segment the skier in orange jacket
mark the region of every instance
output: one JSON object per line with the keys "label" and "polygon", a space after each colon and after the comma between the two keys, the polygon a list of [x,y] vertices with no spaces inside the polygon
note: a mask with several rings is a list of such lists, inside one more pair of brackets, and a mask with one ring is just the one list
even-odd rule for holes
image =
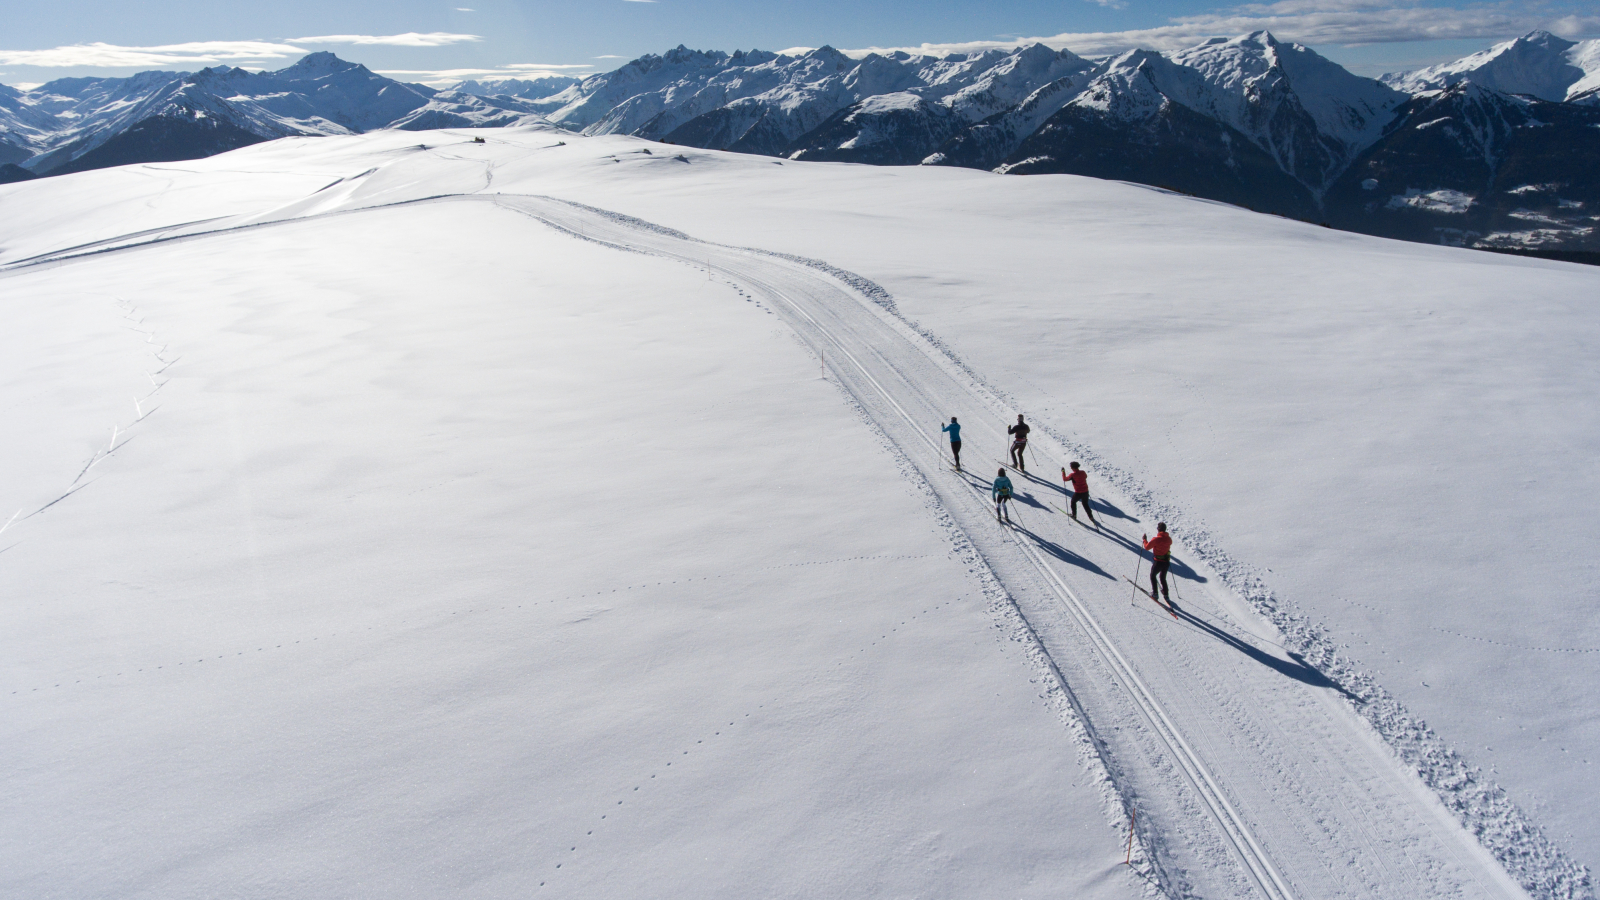
{"label": "skier in orange jacket", "polygon": [[1152,552],[1153,560],[1150,572],[1151,586],[1150,593],[1154,599],[1157,592],[1158,576],[1161,597],[1170,605],[1170,598],[1167,585],[1167,575],[1171,560],[1172,539],[1166,530],[1165,523],[1157,523],[1157,536],[1153,539],[1143,534],[1143,547]]}

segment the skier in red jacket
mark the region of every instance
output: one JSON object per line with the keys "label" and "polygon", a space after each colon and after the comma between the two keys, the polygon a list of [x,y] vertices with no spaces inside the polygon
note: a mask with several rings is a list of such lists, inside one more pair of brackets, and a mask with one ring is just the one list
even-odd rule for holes
{"label": "skier in red jacket", "polygon": [[1167,574],[1170,566],[1172,541],[1164,523],[1157,523],[1158,534],[1153,539],[1143,534],[1143,546],[1152,553],[1153,560],[1150,572],[1152,599],[1156,596],[1158,575],[1161,596],[1170,607],[1170,596],[1167,586]]}
{"label": "skier in red jacket", "polygon": [[1076,521],[1078,505],[1081,501],[1090,522],[1095,524],[1098,529],[1098,524],[1094,517],[1089,501],[1089,494],[1086,474],[1080,467],[1079,462],[1070,462],[1071,471],[1070,476],[1064,468],[1062,472],[1063,481],[1071,484],[1074,492],[1071,500],[1070,511],[1071,517]]}

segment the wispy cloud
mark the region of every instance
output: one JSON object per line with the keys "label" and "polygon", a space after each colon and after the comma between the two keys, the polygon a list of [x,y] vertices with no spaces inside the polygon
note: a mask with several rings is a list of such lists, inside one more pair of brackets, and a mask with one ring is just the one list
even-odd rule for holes
{"label": "wispy cloud", "polygon": [[620,55],[609,54],[607,55],[601,55],[592,58],[599,59],[624,59],[628,57]]}
{"label": "wispy cloud", "polygon": [[1571,37],[1600,33],[1600,17],[1540,12],[1529,8],[1504,5],[1451,8],[1396,5],[1393,0],[1285,0],[1268,4],[1250,4],[1217,13],[1169,19],[1169,25],[1128,31],[1071,33],[1011,40],[934,43],[905,47],[876,47],[842,51],[852,56],[899,51],[940,56],[1009,48],[1036,43],[1093,57],[1138,48],[1165,51],[1183,49],[1208,38],[1268,30],[1281,40],[1327,45],[1357,45],[1453,39],[1504,39],[1542,28]]}
{"label": "wispy cloud", "polygon": [[72,45],[39,50],[0,50],[0,65],[100,68],[193,68],[246,61],[259,63],[299,56],[308,52],[302,44],[385,45],[411,47],[435,47],[481,40],[480,36],[445,33],[412,33],[396,35],[331,35],[296,38],[281,42],[253,41],[206,41],[150,46],[128,46],[99,42]]}
{"label": "wispy cloud", "polygon": [[488,81],[512,79],[535,79],[555,76],[586,77],[594,66],[589,64],[510,64],[491,68],[468,68],[433,70],[378,70],[378,74],[409,80],[435,87],[447,86],[463,80],[479,80]]}
{"label": "wispy cloud", "polygon": [[301,55],[306,50],[288,44],[253,41],[209,41],[142,47],[124,46],[98,42],[37,50],[13,51],[0,50],[0,65],[18,65],[48,67],[128,68],[196,67],[243,60],[269,60]]}
{"label": "wispy cloud", "polygon": [[482,41],[482,36],[439,32],[425,33],[408,32],[403,34],[382,36],[366,35],[330,35],[294,38],[289,41],[296,44],[329,44],[380,45],[414,47],[433,47],[450,45],[460,43]]}

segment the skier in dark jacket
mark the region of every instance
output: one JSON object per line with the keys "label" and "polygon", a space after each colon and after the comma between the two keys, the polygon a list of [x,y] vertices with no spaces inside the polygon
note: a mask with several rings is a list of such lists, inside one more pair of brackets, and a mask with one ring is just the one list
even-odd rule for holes
{"label": "skier in dark jacket", "polygon": [[1069,482],[1073,488],[1073,495],[1071,499],[1070,510],[1071,517],[1076,521],[1078,505],[1081,502],[1090,522],[1095,524],[1098,529],[1098,524],[1094,517],[1089,501],[1089,494],[1086,473],[1080,468],[1080,464],[1074,461],[1069,464],[1072,470],[1070,476],[1065,469],[1061,470],[1064,482]]}
{"label": "skier in dark jacket", "polygon": [[1026,448],[1030,427],[1024,421],[1023,415],[1018,414],[1016,425],[1008,427],[1007,433],[1013,435],[1014,439],[1010,449],[1012,465],[1020,471],[1025,471],[1025,465],[1024,452]]}
{"label": "skier in dark jacket", "polygon": [[949,424],[940,429],[949,434],[950,444],[954,459],[954,466],[957,471],[961,471],[960,454],[962,443],[960,437],[960,426],[956,417],[952,416]]}
{"label": "skier in dark jacket", "polygon": [[1172,537],[1167,533],[1165,523],[1157,523],[1158,534],[1152,539],[1147,534],[1143,536],[1143,546],[1152,553],[1153,560],[1150,572],[1151,586],[1150,592],[1153,598],[1157,595],[1157,579],[1159,575],[1160,596],[1170,605],[1170,596],[1167,585],[1167,575],[1171,560]]}
{"label": "skier in dark jacket", "polygon": [[992,486],[992,498],[995,502],[997,521],[1003,516],[1006,522],[1010,522],[1009,509],[1006,505],[1012,496],[1013,486],[1003,468],[997,471],[997,476]]}

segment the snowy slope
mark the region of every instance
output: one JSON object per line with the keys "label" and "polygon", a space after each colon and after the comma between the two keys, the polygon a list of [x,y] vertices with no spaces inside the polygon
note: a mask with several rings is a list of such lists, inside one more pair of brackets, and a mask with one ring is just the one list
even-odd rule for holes
{"label": "snowy slope", "polygon": [[443,128],[472,128],[513,127],[540,124],[546,121],[535,104],[513,96],[501,96],[486,98],[465,91],[452,90],[435,93],[426,104],[387,124],[388,128],[415,131]]}
{"label": "snowy slope", "polygon": [[[1502,866],[1536,896],[1586,896],[1581,863],[1597,857],[1587,685],[1597,637],[1571,600],[1585,574],[1551,535],[1575,532],[1593,437],[1584,378],[1594,270],[1364,239],[1127,185],[1064,177],[1009,179],[974,172],[800,164],[529,130],[470,134],[389,134],[276,142],[157,174],[138,167],[0,188],[0,204],[40,215],[0,239],[0,266],[101,241],[0,275],[26,305],[5,389],[32,437],[10,450],[25,511],[88,484],[7,530],[3,562],[34,602],[9,612],[7,658],[19,690],[15,832],[36,835],[7,863],[36,895],[108,892],[136,876],[165,896],[282,877],[493,894],[547,880],[565,895],[938,894],[1133,895],[1145,884],[1117,866],[1123,832],[1109,820],[1101,788],[1141,812],[1141,871],[1170,896],[1514,896]],[[1085,459],[1113,541],[1063,521],[1054,487],[1022,481],[1021,531],[994,529],[983,497],[938,462],[934,424],[960,407],[974,466],[1000,453],[995,424],[1017,409],[1035,421],[1037,469]],[[1127,546],[1159,514],[1177,529],[1182,622],[1127,597]],[[81,861],[63,836],[85,812],[146,836],[111,840],[74,891],[47,875],[50,860]],[[541,195],[617,210],[706,239],[824,260],[835,269],[714,246]],[[759,561],[816,563],[705,594],[664,583],[707,574],[752,577]],[[116,661],[208,661],[119,686]],[[642,770],[639,818],[584,830],[583,813],[635,809],[628,773]],[[821,564],[886,556],[926,557],[878,575]],[[232,209],[211,189],[231,172],[254,172]],[[87,748],[64,776],[43,767],[61,741]],[[711,711],[752,712],[753,730],[723,733]],[[459,193],[476,198],[348,214],[350,209]],[[190,748],[199,777],[159,755],[175,743]],[[877,432],[844,413],[831,384],[845,388]],[[146,421],[130,398],[167,378]],[[968,617],[934,621],[941,591]],[[825,346],[830,385],[811,374]],[[90,217],[110,190],[126,200]]]}
{"label": "snowy slope", "polygon": [[[4,523],[7,805],[0,893],[28,897],[385,896],[840,896],[852,893],[1136,897],[1143,883],[1122,862],[1122,819],[1019,633],[974,560],[791,333],[735,286],[692,268],[575,240],[513,211],[484,205],[410,208],[230,234],[10,273],[0,396],[30,439],[5,443],[6,502],[49,509]],[[85,241],[85,212],[118,188],[140,200],[104,207],[92,221],[130,233],[215,213],[230,179],[259,189],[227,197],[236,213],[267,212],[313,196],[350,163],[424,162],[387,183],[388,190],[475,190],[485,167],[451,161],[477,148],[455,135],[444,155],[415,150],[418,135],[389,133],[331,149],[328,139],[282,142],[251,158],[218,157],[187,184],[169,170],[109,170],[51,180],[48,194],[0,194],[7,209],[34,209],[32,248]],[[16,226],[0,242],[15,259]]]}

